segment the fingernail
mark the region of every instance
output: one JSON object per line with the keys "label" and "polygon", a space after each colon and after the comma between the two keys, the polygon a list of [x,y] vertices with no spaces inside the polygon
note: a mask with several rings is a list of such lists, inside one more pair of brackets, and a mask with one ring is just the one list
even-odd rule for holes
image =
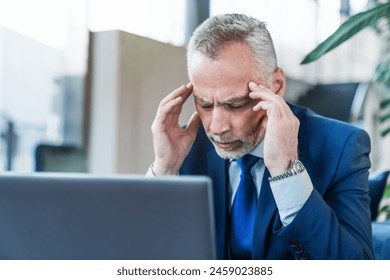
{"label": "fingernail", "polygon": [[250,83],[249,81],[249,86],[252,87],[258,86],[256,84],[256,82],[255,84],[252,80]]}
{"label": "fingernail", "polygon": [[192,85],[192,83],[190,82],[185,86],[188,88],[190,88]]}

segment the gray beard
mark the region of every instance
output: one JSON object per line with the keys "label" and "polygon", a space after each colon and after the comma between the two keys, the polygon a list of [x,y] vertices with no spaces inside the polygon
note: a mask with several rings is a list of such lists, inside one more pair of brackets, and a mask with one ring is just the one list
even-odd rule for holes
{"label": "gray beard", "polygon": [[[214,146],[217,153],[221,158],[226,159],[236,159],[241,157],[253,150],[260,142],[261,138],[256,141],[247,142],[237,138],[229,139],[225,137],[217,136],[207,133],[207,135],[209,139]],[[217,140],[217,142],[223,143],[236,141],[240,141],[241,145],[241,147],[237,150],[232,150],[222,149],[215,144],[213,140]]]}

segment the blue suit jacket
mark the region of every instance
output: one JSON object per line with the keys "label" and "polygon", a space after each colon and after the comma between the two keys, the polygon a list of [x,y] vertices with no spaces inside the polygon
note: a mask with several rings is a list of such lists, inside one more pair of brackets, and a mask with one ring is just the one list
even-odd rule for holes
{"label": "blue suit jacket", "polygon": [[[300,122],[298,139],[299,143],[299,158],[305,166],[312,181],[314,189],[307,201],[292,222],[287,227],[282,227],[274,199],[267,179],[270,175],[266,169],[258,203],[253,244],[253,259],[373,259],[368,189],[368,178],[370,143],[368,135],[362,130],[341,122],[322,117],[305,108],[289,105]],[[212,177],[216,227],[217,259],[228,259],[229,232],[228,162],[217,155],[214,147],[209,140],[201,126],[191,151],[185,160],[179,173],[183,175],[207,175]]]}

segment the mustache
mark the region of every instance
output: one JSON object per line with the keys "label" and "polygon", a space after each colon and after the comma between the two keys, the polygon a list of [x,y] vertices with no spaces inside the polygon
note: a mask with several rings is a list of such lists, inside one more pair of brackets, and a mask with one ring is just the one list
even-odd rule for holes
{"label": "mustache", "polygon": [[207,133],[207,135],[212,142],[216,142],[224,144],[227,143],[229,143],[237,141],[244,142],[241,138],[235,137],[231,137],[227,135],[222,134],[220,135],[216,135],[212,133]]}

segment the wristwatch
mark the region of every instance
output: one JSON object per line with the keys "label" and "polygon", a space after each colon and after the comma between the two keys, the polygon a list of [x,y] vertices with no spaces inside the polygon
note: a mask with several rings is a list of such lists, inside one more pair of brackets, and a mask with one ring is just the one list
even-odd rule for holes
{"label": "wristwatch", "polygon": [[268,179],[269,182],[273,182],[290,177],[301,173],[305,170],[305,168],[302,162],[298,160],[292,160],[290,164],[290,165],[289,169],[285,172],[281,174],[276,176],[270,177]]}

